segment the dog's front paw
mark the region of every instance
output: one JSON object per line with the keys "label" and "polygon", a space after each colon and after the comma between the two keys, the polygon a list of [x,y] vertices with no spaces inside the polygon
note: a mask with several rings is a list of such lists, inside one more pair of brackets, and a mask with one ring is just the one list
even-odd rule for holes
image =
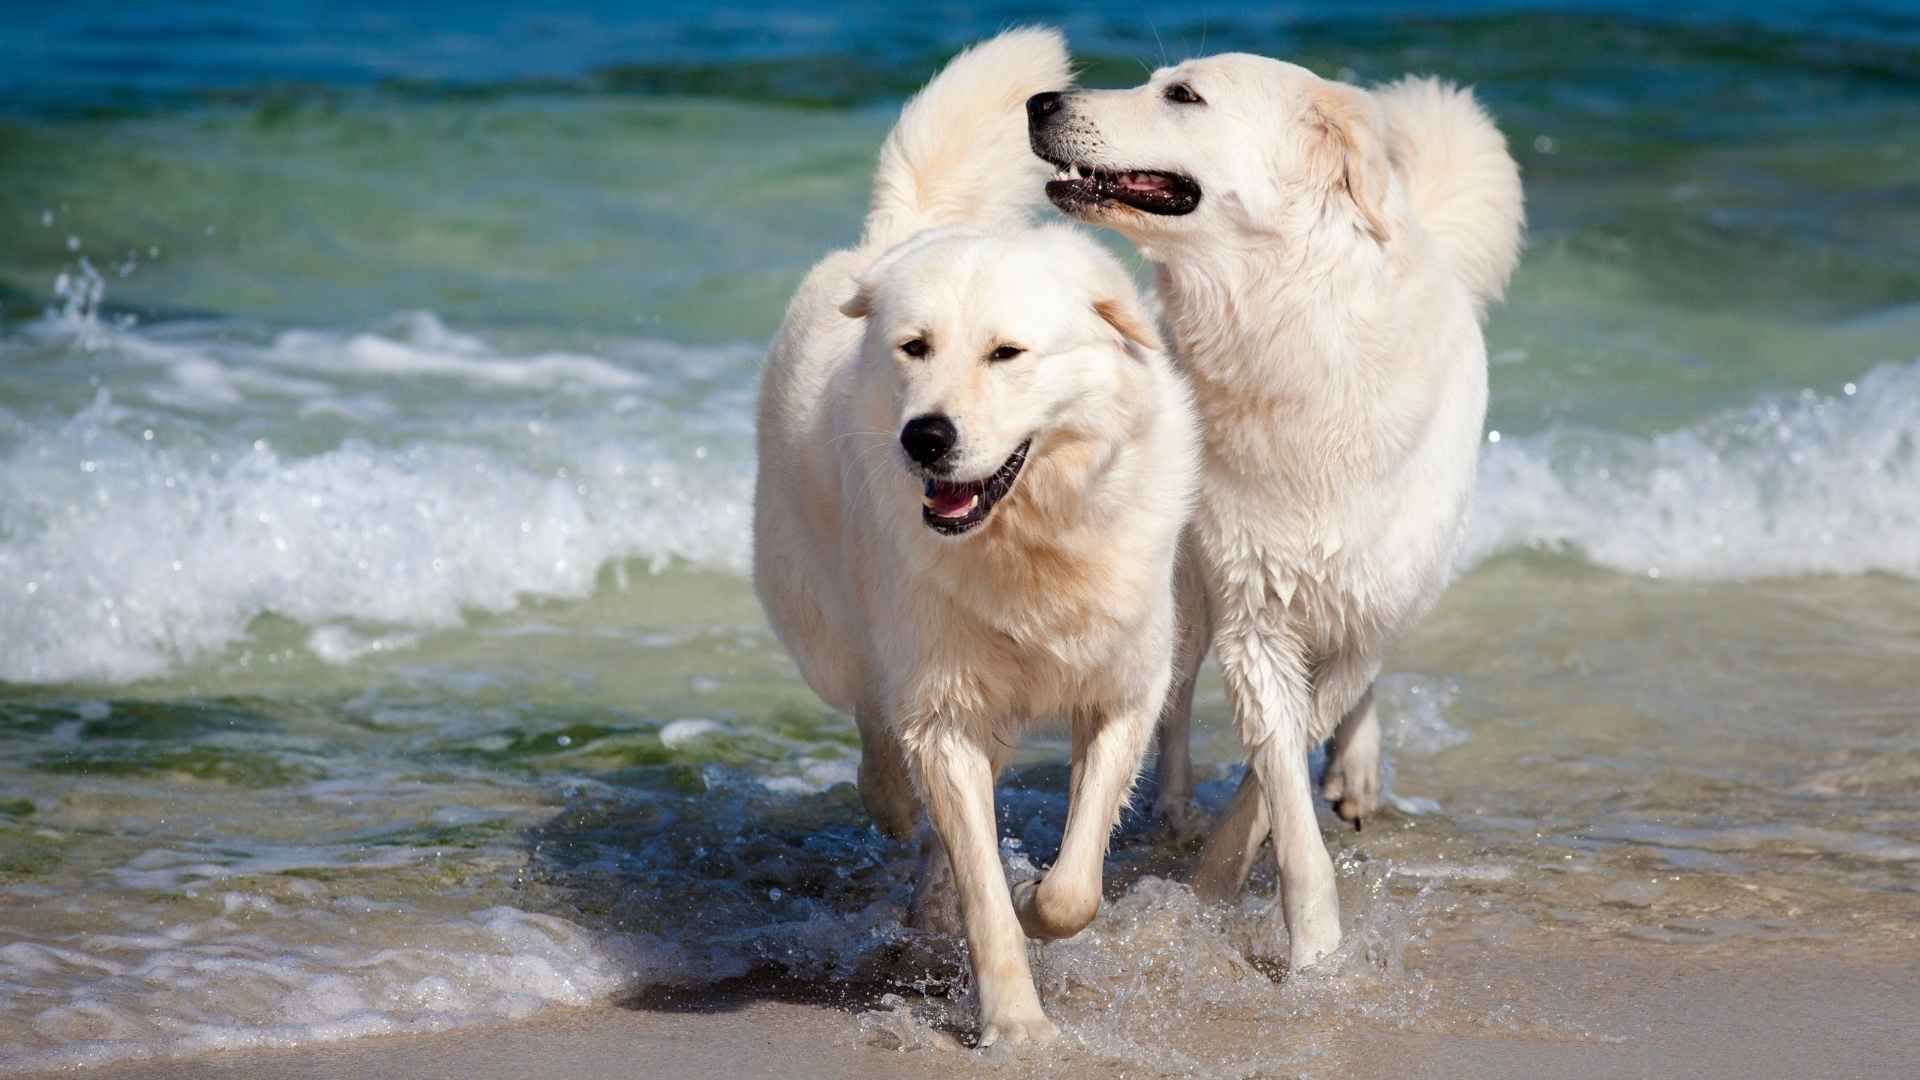
{"label": "dog's front paw", "polygon": [[1378,812],[1381,793],[1381,767],[1379,742],[1377,737],[1358,739],[1351,745],[1336,745],[1329,760],[1321,791],[1339,817],[1354,824],[1357,830],[1365,818]]}
{"label": "dog's front paw", "polygon": [[1014,886],[1012,894],[1016,913],[1026,935],[1036,940],[1058,940],[1073,937],[1093,921],[1099,909],[1100,897],[1097,890],[1078,891],[1047,886],[1051,879],[1049,875],[1024,881]]}
{"label": "dog's front paw", "polygon": [[1058,1028],[1035,1003],[1030,1008],[1007,1010],[998,1016],[990,1017],[983,1016],[980,1034],[975,1048],[984,1049],[992,1046],[1051,1041],[1059,1035]]}
{"label": "dog's front paw", "polygon": [[1301,973],[1325,964],[1340,946],[1343,937],[1337,917],[1314,920],[1300,927],[1289,927],[1289,973]]}

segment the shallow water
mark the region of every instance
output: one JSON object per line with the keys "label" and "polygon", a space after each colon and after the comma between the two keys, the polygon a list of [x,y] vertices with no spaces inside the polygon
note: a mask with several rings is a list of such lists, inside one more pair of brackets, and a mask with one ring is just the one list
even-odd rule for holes
{"label": "shallow water", "polygon": [[[278,4],[230,21],[69,4],[0,48],[0,678],[0,1070],[495,1023],[555,1005],[759,992],[861,1008],[874,1046],[916,1046],[968,1021],[960,954],[899,927],[911,858],[868,828],[852,788],[855,736],[797,682],[744,581],[758,350],[805,266],[856,231],[872,154],[894,104],[960,40],[1034,13],[998,6],[936,30],[835,9],[709,24],[586,7],[528,23],[480,8],[403,16],[348,2],[328,36]],[[1920,25],[1891,4],[1829,20],[1796,5],[1507,13],[1492,3],[1461,13],[1331,18],[1269,5],[1066,17],[1095,83],[1128,83],[1163,53],[1250,47],[1365,80],[1430,69],[1477,82],[1527,169],[1532,240],[1511,297],[1491,319],[1493,402],[1472,537],[1455,589],[1391,661],[1383,689],[1393,805],[1359,835],[1328,826],[1352,935],[1337,976],[1283,979],[1268,870],[1238,909],[1199,906],[1182,885],[1193,853],[1135,820],[1115,847],[1108,909],[1084,937],[1036,951],[1044,995],[1076,1049],[1180,1072],[1227,1075],[1303,1067],[1315,1047],[1281,1038],[1252,1056],[1170,1061],[1156,1037],[1202,1016],[1372,1016],[1403,1025],[1566,1026],[1541,1007],[1465,1019],[1436,1006],[1403,956],[1424,940],[1559,935],[1742,947],[1909,936],[1920,907],[1920,209]],[[1029,874],[1059,843],[1062,743],[1040,734],[1000,795],[1010,869]],[[1236,776],[1223,696],[1210,679],[1200,697],[1199,755],[1216,805]]]}

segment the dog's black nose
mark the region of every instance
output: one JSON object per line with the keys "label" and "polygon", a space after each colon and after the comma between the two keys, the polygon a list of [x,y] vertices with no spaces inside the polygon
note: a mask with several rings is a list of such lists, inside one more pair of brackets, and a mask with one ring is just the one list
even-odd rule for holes
{"label": "dog's black nose", "polygon": [[1027,98],[1026,107],[1030,124],[1044,123],[1057,113],[1061,107],[1063,96],[1062,92],[1043,92]]}
{"label": "dog's black nose", "polygon": [[900,441],[910,458],[922,466],[930,469],[936,467],[957,441],[958,430],[947,416],[939,414],[926,414],[908,421],[901,430]]}

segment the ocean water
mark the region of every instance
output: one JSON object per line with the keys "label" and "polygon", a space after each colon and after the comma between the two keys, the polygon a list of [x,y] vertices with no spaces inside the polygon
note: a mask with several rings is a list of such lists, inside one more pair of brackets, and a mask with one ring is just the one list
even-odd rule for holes
{"label": "ocean water", "polygon": [[[1193,852],[1132,819],[1114,848],[1108,908],[1086,936],[1036,950],[1044,997],[1078,1050],[1200,1074],[1307,1068],[1314,1047],[1278,1038],[1256,1056],[1169,1062],[1155,1037],[1210,1009],[1285,1020],[1360,1010],[1418,1028],[1435,1014],[1409,946],[1525,933],[1741,946],[1908,933],[1920,911],[1920,20],[1903,4],[1437,5],[960,6],[938,22],[844,5],[735,5],[680,14],[588,3],[408,7],[350,1],[328,5],[70,4],[17,14],[0,45],[0,1072],[497,1023],[561,1006],[764,989],[857,1009],[874,1046],[916,1048],[967,1017],[963,957],[900,926],[912,857],[869,828],[853,791],[853,726],[812,699],[764,625],[747,583],[754,391],[761,347],[806,266],[857,233],[873,154],[898,101],[964,41],[1026,19],[1065,25],[1093,84],[1128,84],[1165,57],[1250,48],[1365,82],[1425,70],[1476,83],[1526,170],[1531,244],[1508,301],[1491,314],[1492,402],[1472,537],[1454,590],[1390,661],[1383,689],[1392,806],[1358,836],[1332,829],[1351,942],[1332,977],[1276,980],[1270,871],[1237,908],[1201,906],[1182,885]],[[1036,736],[1000,794],[1006,859],[1022,875],[1052,858],[1064,813],[1061,740]],[[1223,801],[1237,769],[1223,695],[1210,677],[1198,704],[1203,796]],[[1522,1033],[1562,1023],[1523,1004],[1488,1022]]]}

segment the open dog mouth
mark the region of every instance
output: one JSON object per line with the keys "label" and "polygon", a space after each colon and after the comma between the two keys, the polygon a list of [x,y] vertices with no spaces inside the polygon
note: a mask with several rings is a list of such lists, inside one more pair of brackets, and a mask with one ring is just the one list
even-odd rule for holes
{"label": "open dog mouth", "polygon": [[1119,171],[1102,169],[1080,163],[1051,161],[1058,170],[1056,177],[1045,185],[1046,196],[1062,211],[1072,213],[1117,202],[1145,213],[1176,217],[1192,212],[1201,200],[1201,189],[1195,181],[1183,175],[1156,171]]}
{"label": "open dog mouth", "polygon": [[926,479],[923,496],[923,522],[934,531],[947,535],[958,535],[969,531],[983,523],[996,505],[1011,489],[1022,470],[1031,445],[1031,437],[1019,445],[997,471],[982,480],[963,482]]}

